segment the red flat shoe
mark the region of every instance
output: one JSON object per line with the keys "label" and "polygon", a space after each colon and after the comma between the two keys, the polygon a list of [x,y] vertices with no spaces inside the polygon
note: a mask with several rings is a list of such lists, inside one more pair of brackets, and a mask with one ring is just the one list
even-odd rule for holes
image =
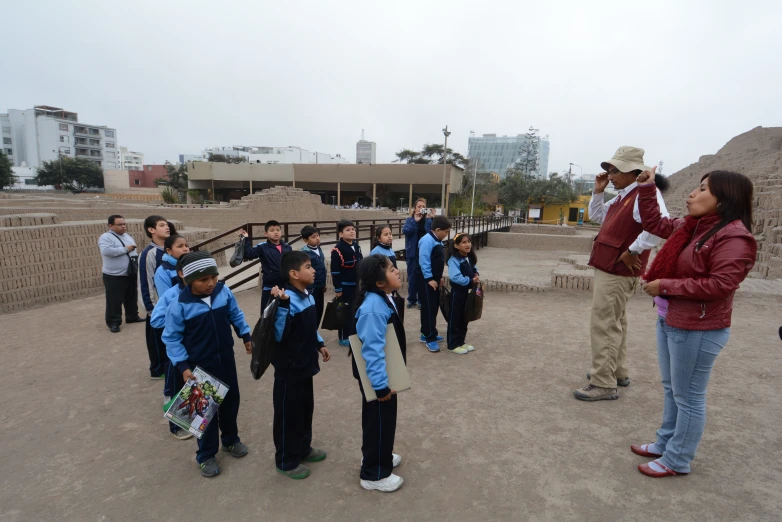
{"label": "red flat shoe", "polygon": [[662,472],[655,471],[650,467],[650,463],[647,463],[638,465],[638,468],[641,473],[647,476],[657,478],[668,476],[674,476],[680,474],[663,465],[658,461],[652,461],[659,467],[663,468]]}
{"label": "red flat shoe", "polygon": [[654,453],[644,450],[642,446],[649,446],[649,444],[645,444],[641,445],[634,444],[630,447],[632,452],[640,456],[647,457],[658,458],[662,456],[661,454]]}

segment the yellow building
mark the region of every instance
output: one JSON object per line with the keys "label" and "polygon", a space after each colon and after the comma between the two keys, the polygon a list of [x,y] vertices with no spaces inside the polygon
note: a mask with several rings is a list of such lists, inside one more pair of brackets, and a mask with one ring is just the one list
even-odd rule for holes
{"label": "yellow building", "polygon": [[[564,221],[569,225],[577,225],[581,217],[584,224],[589,222],[588,210],[590,195],[581,195],[579,199],[571,203],[539,202],[530,204],[528,212],[528,222],[534,222],[546,224],[560,224]],[[583,209],[583,216],[579,215]]]}

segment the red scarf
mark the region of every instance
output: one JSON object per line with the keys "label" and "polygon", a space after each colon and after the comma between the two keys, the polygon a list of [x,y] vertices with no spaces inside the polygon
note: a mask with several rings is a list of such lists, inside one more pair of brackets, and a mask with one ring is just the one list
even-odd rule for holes
{"label": "red scarf", "polygon": [[700,218],[686,217],[684,226],[675,231],[668,239],[662,248],[656,256],[651,266],[643,277],[645,281],[649,282],[661,279],[673,279],[677,278],[677,265],[680,255],[690,242],[694,239],[695,233],[699,231],[705,233],[718,223],[721,218],[717,215]]}

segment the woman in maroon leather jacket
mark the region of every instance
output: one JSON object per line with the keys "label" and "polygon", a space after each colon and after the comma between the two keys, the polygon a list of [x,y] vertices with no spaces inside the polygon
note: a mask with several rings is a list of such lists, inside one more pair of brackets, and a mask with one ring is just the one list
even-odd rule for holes
{"label": "woman in maroon leather jacket", "polygon": [[657,328],[658,358],[664,392],[663,420],[654,443],[630,446],[635,454],[658,459],[638,467],[647,476],[658,477],[688,473],[704,428],[706,416],[705,403],[706,389],[711,371],[717,356],[729,339],[734,293],[753,266],[756,258],[757,244],[751,233],[753,194],[753,183],[743,174],[724,171],[714,171],[704,175],[699,186],[689,196],[687,202],[688,215],[685,219],[660,217],[653,181],[655,175],[653,170],[639,175],[639,208],[644,230],[667,240],[644,277],[646,293],[654,297],[660,311]]}

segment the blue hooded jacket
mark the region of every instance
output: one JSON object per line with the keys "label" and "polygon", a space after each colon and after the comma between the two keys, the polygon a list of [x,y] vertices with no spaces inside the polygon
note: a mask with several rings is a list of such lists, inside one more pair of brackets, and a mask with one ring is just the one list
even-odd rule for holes
{"label": "blue hooded jacket", "polygon": [[272,362],[275,368],[275,378],[311,377],[319,372],[318,356],[320,348],[326,345],[318,332],[319,320],[316,313],[314,298],[311,294],[303,292],[288,284],[285,290],[290,299],[286,301],[280,301],[275,318],[275,340],[277,344]]}
{"label": "blue hooded jacket", "polygon": [[168,308],[171,302],[177,299],[179,295],[184,288],[184,286],[181,282],[164,293],[160,297],[153,310],[150,321],[151,326],[156,329],[163,329],[165,326],[165,322]]}
{"label": "blue hooded jacket", "polygon": [[180,372],[199,366],[206,369],[213,366],[222,364],[221,355],[230,355],[230,364],[234,364],[233,353],[234,340],[231,330],[231,325],[245,343],[251,340],[250,328],[231,291],[223,282],[218,282],[211,295],[211,307],[203,301],[204,296],[193,295],[189,286],[185,286],[177,298],[169,304],[162,340],[166,344],[167,356]]}
{"label": "blue hooded jacket", "polygon": [[169,289],[179,284],[181,280],[177,274],[176,267],[178,260],[166,253],[162,256],[162,262],[155,272],[154,279],[155,289],[159,298],[163,296]]}
{"label": "blue hooded jacket", "polygon": [[396,254],[392,248],[381,244],[379,244],[371,250],[370,255],[380,254],[389,257],[394,267],[397,268]]}
{"label": "blue hooded jacket", "polygon": [[326,286],[327,272],[324,255],[320,246],[313,248],[306,244],[301,250],[307,253],[310,257],[312,266],[315,270],[315,279],[313,284],[307,289],[316,288],[323,288]]}

